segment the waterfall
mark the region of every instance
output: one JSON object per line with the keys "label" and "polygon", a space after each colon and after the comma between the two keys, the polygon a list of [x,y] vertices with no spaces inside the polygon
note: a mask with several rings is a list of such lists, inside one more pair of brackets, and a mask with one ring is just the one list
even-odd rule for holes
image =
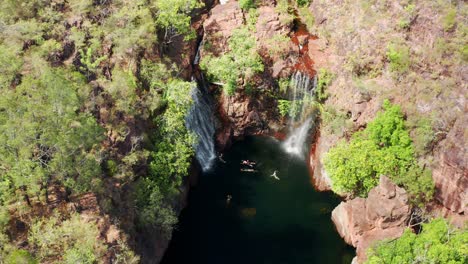
{"label": "waterfall", "polygon": [[291,124],[295,125],[296,122],[300,122],[307,118],[309,114],[310,107],[313,100],[315,89],[316,81],[315,77],[311,80],[310,76],[299,71],[298,71],[292,75],[290,82],[290,87],[292,90],[290,94],[291,108],[292,112],[290,113],[292,120]]}
{"label": "waterfall", "polygon": [[216,158],[215,145],[214,141],[215,127],[214,113],[211,100],[205,86],[203,85],[194,85],[191,91],[193,102],[193,104],[186,118],[186,126],[188,130],[194,132],[197,136],[197,142],[194,147],[195,149],[195,156],[201,166],[203,171],[208,171],[212,166]]}
{"label": "waterfall", "polygon": [[290,122],[290,132],[287,138],[283,144],[283,148],[286,152],[302,158],[304,158],[306,150],[306,143],[309,131],[312,125],[312,105],[314,98],[315,89],[317,81],[317,77],[312,78],[308,75],[297,70],[292,76],[290,82],[290,87],[291,89],[289,98],[291,103],[290,112],[291,119]]}
{"label": "waterfall", "polygon": [[203,45],[203,41],[201,41],[198,46],[197,49],[195,57],[193,63],[194,65],[198,65],[200,60],[200,52]]}
{"label": "waterfall", "polygon": [[286,152],[302,158],[303,158],[306,152],[306,143],[309,130],[312,124],[312,118],[308,118],[302,125],[292,131],[286,140],[283,144],[283,147]]}

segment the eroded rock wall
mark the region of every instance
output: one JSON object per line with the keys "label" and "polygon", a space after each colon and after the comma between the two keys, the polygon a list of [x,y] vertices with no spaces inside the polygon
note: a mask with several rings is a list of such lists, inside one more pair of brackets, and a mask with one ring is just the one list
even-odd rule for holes
{"label": "eroded rock wall", "polygon": [[468,123],[468,116],[465,116],[458,118],[453,127],[447,135],[446,139],[441,144],[446,148],[438,152],[437,161],[438,165],[433,171],[433,178],[436,188],[435,198],[443,205],[447,208],[456,213],[468,216],[468,171],[467,167],[468,163],[468,151],[465,144],[468,139],[468,130],[465,128]]}
{"label": "eroded rock wall", "polygon": [[341,237],[349,244],[356,248],[357,252],[357,261],[361,264],[366,258],[366,251],[374,242],[386,239],[396,238],[400,236],[407,226],[410,216],[411,208],[408,202],[408,196],[405,190],[395,185],[386,176],[381,176],[379,185],[371,190],[367,198],[357,198],[341,203],[332,211],[332,219]]}

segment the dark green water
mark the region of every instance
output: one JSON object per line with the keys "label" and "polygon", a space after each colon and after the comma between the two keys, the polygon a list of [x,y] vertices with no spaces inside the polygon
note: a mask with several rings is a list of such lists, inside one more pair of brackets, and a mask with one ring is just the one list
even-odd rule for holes
{"label": "dark green water", "polygon": [[[314,190],[310,183],[306,162],[291,157],[283,152],[279,142],[273,139],[264,137],[252,137],[235,144],[224,157],[227,163],[219,162],[211,173],[201,175],[198,185],[191,190],[188,207],[181,213],[179,225],[174,233],[173,239],[162,263],[201,263],[205,264],[252,263],[290,264],[295,263],[350,263],[354,253],[353,249],[347,246],[337,233],[330,218],[332,209],[341,201],[329,193],[319,193]],[[240,172],[242,158],[257,161],[258,173]],[[269,176],[276,170],[280,181]],[[226,200],[227,194],[233,196],[229,204]]]}

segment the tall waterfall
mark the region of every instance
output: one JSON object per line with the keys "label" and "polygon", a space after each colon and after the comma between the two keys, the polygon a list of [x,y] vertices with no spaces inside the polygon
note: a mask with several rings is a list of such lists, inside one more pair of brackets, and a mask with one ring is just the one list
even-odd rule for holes
{"label": "tall waterfall", "polygon": [[292,75],[290,83],[291,92],[290,95],[290,103],[291,101],[290,114],[291,118],[290,123],[290,132],[283,145],[284,150],[289,153],[301,158],[304,158],[307,151],[306,144],[308,133],[312,125],[312,113],[313,115],[312,107],[317,80],[317,77],[312,78],[308,75],[298,71]]}
{"label": "tall waterfall", "polygon": [[194,132],[198,138],[196,145],[194,146],[195,150],[195,155],[201,166],[203,171],[208,171],[212,166],[217,156],[216,156],[214,139],[215,129],[215,124],[213,106],[211,102],[207,91],[205,85],[194,85],[191,92],[193,100],[193,104],[186,118],[186,126],[188,130]]}

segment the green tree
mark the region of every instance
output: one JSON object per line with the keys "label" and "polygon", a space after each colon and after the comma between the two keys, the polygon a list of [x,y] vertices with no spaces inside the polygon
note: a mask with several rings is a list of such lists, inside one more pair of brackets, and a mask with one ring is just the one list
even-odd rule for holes
{"label": "green tree", "polygon": [[407,229],[401,237],[394,240],[381,242],[369,250],[367,263],[372,264],[388,263],[389,264],[412,263],[447,263],[460,264],[468,262],[468,232],[465,230],[460,230],[453,227],[444,219],[434,219],[429,222],[422,225],[422,232],[418,235]]}
{"label": "green tree", "polygon": [[211,79],[216,81],[223,82],[223,88],[226,94],[230,95],[234,94],[236,88],[239,84],[239,80],[242,82],[241,85],[245,85],[252,79],[254,75],[263,71],[264,70],[264,66],[260,56],[257,51],[255,38],[247,27],[242,27],[233,31],[232,35],[228,42],[229,46],[229,51],[219,57],[205,56],[202,60],[200,66],[206,71]]}
{"label": "green tree", "polygon": [[318,80],[316,89],[315,93],[317,100],[322,102],[327,99],[329,95],[327,91],[326,90],[331,83],[335,77],[333,73],[326,69],[322,68],[323,69],[319,69],[317,78]]}
{"label": "green tree", "polygon": [[411,61],[410,58],[410,48],[407,46],[403,44],[392,43],[388,45],[387,52],[387,57],[390,63],[390,70],[397,73],[404,73],[408,71],[410,66]]}
{"label": "green tree", "polygon": [[398,105],[392,105],[386,100],[383,106],[384,111],[378,113],[375,119],[368,124],[367,128],[363,131],[355,133],[349,142],[341,141],[327,153],[324,165],[332,180],[332,189],[338,193],[349,193],[365,197],[370,190],[378,184],[379,175],[387,175],[396,183],[405,187],[410,193],[414,202],[419,203],[425,200],[431,200],[434,187],[430,175],[423,169],[418,166],[414,157],[412,142],[407,131],[401,110]]}
{"label": "green tree", "polygon": [[20,249],[22,250],[15,250],[8,255],[5,260],[5,263],[26,264],[34,264],[38,263],[34,258],[28,251],[24,250]]}
{"label": "green tree", "polygon": [[158,226],[167,235],[171,234],[172,228],[177,221],[176,213],[172,205],[172,201],[179,193],[179,188],[182,184],[182,180],[188,173],[192,158],[194,153],[193,146],[195,138],[185,127],[185,118],[192,103],[191,90],[195,84],[178,80],[171,80],[166,84],[164,97],[167,102],[167,108],[164,114],[156,117],[156,123],[159,128],[156,137],[155,150],[150,154],[149,175],[140,180],[137,186],[136,197],[136,202],[139,214],[139,220],[142,225]]}
{"label": "green tree", "polygon": [[4,89],[9,88],[12,82],[16,76],[18,74],[23,62],[19,55],[19,51],[17,51],[15,47],[3,45],[0,44],[0,54],[3,54],[0,57],[0,92]]}
{"label": "green tree", "polygon": [[255,6],[255,1],[253,0],[239,0],[239,6],[242,8],[240,9],[247,10],[251,8],[254,8]]}
{"label": "green tree", "polygon": [[23,191],[28,202],[28,195],[38,195],[41,189],[46,191],[48,185],[53,179],[61,181],[67,186],[77,191],[89,190],[92,185],[98,184],[99,164],[94,154],[95,148],[102,137],[102,131],[92,116],[86,113],[80,112],[81,102],[77,90],[84,85],[82,77],[74,73],[61,70],[50,69],[46,68],[37,76],[29,75],[23,79],[21,84],[13,90],[5,90],[0,98],[0,161],[0,181],[9,182],[10,187]]}
{"label": "green tree", "polygon": [[203,6],[203,3],[198,0],[152,0],[152,6],[157,10],[156,23],[157,27],[163,29],[164,33],[163,39],[165,44],[170,44],[174,38],[180,35],[185,35],[186,39],[194,37],[194,33],[190,25],[191,19],[190,14],[193,9],[199,8]]}

